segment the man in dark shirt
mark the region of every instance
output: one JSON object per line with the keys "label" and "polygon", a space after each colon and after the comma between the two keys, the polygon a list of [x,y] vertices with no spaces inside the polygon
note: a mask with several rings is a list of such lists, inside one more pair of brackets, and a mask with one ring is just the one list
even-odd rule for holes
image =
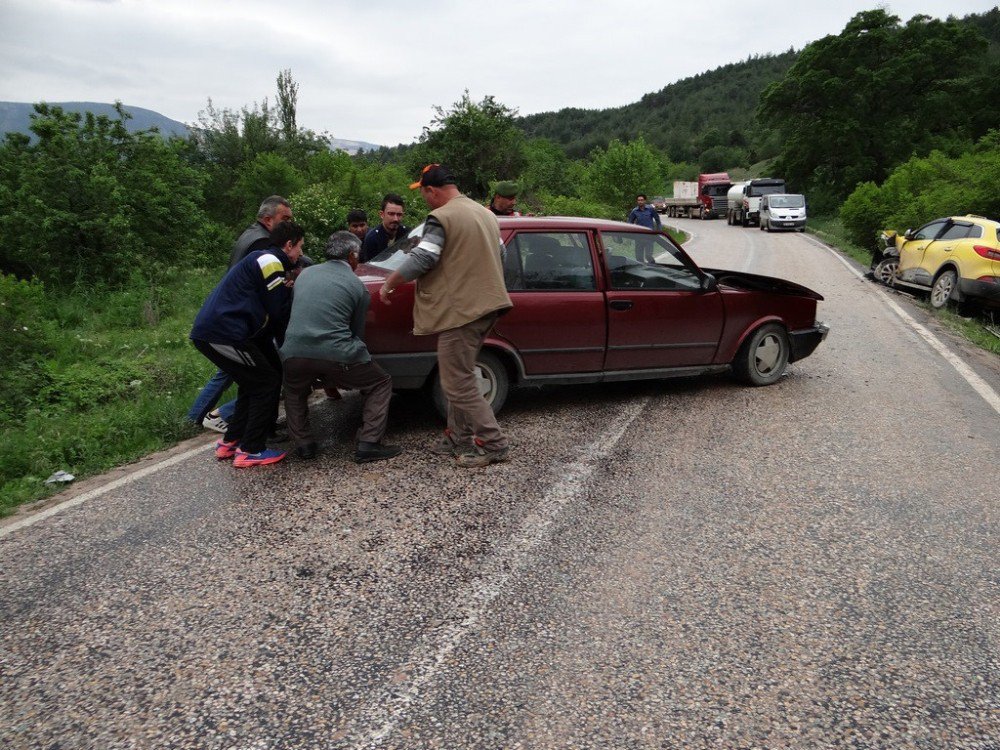
{"label": "man in dark shirt", "polygon": [[347,230],[356,236],[362,244],[369,230],[367,213],[361,209],[354,209],[348,212],[346,220],[347,226]]}
{"label": "man in dark shirt", "polygon": [[[627,223],[643,226],[654,230],[658,232],[662,230],[662,225],[658,212],[646,203],[647,197],[643,194],[639,194],[636,199],[637,205],[629,212]],[[654,252],[653,239],[650,237],[637,240],[636,247],[637,260],[641,262],[654,263]]]}
{"label": "man in dark shirt", "polygon": [[359,262],[363,263],[367,262],[398,241],[406,238],[411,230],[401,223],[405,209],[403,198],[397,194],[390,193],[383,198],[379,215],[382,223],[368,232],[363,242],[359,258]]}
{"label": "man in dark shirt", "polygon": [[245,230],[235,242],[231,251],[229,266],[231,268],[251,252],[270,248],[270,233],[274,226],[280,222],[291,221],[293,217],[291,207],[286,199],[278,195],[273,195],[264,199],[259,208],[256,221]]}
{"label": "man in dark shirt", "polygon": [[270,235],[271,248],[252,252],[232,267],[208,297],[196,317],[190,336],[195,348],[237,383],[238,389],[235,411],[223,438],[216,446],[216,456],[220,459],[233,458],[236,468],[274,463],[286,457],[284,452],[266,448],[265,441],[277,410],[282,380],[281,364],[274,341],[283,338],[291,306],[291,290],[285,281],[301,254],[304,236],[302,228],[290,221],[276,224]]}

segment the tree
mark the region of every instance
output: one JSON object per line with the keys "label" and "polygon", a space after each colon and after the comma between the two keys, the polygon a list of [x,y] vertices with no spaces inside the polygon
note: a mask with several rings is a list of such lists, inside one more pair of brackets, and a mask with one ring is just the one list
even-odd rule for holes
{"label": "tree", "polygon": [[634,201],[636,194],[660,192],[666,167],[660,158],[641,138],[626,144],[616,140],[612,141],[606,150],[598,148],[592,152],[587,171],[586,196],[620,210],[626,210]]}
{"label": "tree", "polygon": [[831,201],[844,197],[858,182],[883,180],[891,169],[913,155],[967,141],[984,133],[982,108],[989,110],[992,124],[1000,120],[1000,107],[994,98],[980,95],[984,85],[994,88],[984,67],[986,41],[974,27],[955,20],[941,21],[918,15],[905,25],[882,9],[857,13],[838,36],[828,36],[807,46],[782,80],[769,86],[763,93],[758,112],[764,122],[780,130],[783,143],[778,165],[787,181],[808,187],[815,193],[824,190]]}
{"label": "tree", "polygon": [[278,118],[281,126],[281,130],[284,140],[290,142],[296,138],[298,131],[296,120],[298,85],[292,78],[290,69],[286,69],[278,73],[277,82]]}
{"label": "tree", "polygon": [[201,207],[203,175],[183,159],[178,142],[165,142],[155,130],[129,133],[124,123],[130,118],[119,102],[116,106],[118,119],[63,111],[60,107],[36,104],[31,129],[39,140],[31,146],[24,137],[9,139],[0,149],[0,195],[6,208],[0,219],[0,270],[23,278],[38,277],[50,286],[68,286],[79,280],[91,286],[123,283],[133,272],[155,274],[165,266],[204,260],[207,236],[218,236]]}
{"label": "tree", "polygon": [[525,137],[514,121],[518,110],[509,108],[488,95],[479,103],[472,102],[466,89],[461,99],[448,110],[435,106],[436,115],[430,126],[425,127],[421,139],[424,151],[432,160],[447,164],[453,170],[460,188],[478,199],[486,198],[492,181],[518,178],[524,163]]}

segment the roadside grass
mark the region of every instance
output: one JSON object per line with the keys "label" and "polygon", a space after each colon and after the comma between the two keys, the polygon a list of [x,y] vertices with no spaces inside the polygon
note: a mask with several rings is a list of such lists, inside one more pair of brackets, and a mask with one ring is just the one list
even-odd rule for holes
{"label": "roadside grass", "polygon": [[[944,324],[982,349],[1000,355],[1000,314],[994,311],[977,310],[969,318],[960,314],[953,308],[934,310],[920,293],[916,292],[914,297],[915,303],[934,315]],[[809,230],[846,255],[857,261],[867,268],[871,262],[871,253],[867,250],[859,247],[847,240],[840,219],[828,217],[809,218]]]}
{"label": "roadside grass", "polygon": [[26,412],[0,426],[0,517],[10,514],[20,504],[41,499],[66,488],[65,484],[45,485],[45,478],[62,469],[81,479],[137,459],[201,432],[184,418],[198,390],[212,373],[212,366],[192,347],[186,335],[203,300],[219,278],[219,269],[174,271],[154,285],[136,280],[128,289],[100,294],[77,292],[45,299],[56,331],[42,366],[46,377]]}

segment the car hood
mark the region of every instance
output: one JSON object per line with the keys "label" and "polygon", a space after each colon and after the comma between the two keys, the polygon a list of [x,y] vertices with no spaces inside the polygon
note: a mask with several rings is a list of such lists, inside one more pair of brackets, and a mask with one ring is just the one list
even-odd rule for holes
{"label": "car hood", "polygon": [[717,280],[721,287],[744,290],[759,291],[805,297],[820,301],[824,299],[822,295],[802,285],[783,279],[724,269],[702,269],[714,276]]}

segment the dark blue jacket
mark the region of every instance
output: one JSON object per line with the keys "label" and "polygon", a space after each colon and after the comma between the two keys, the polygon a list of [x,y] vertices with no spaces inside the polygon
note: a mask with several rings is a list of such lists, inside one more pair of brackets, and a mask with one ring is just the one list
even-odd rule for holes
{"label": "dark blue jacket", "polygon": [[394,237],[390,236],[382,224],[368,231],[363,242],[359,257],[359,262],[367,262],[379,254],[390,245],[407,237],[411,229],[402,224],[398,228]]}
{"label": "dark blue jacket", "polygon": [[632,209],[628,217],[627,223],[636,224],[653,229],[661,229],[661,221],[657,212],[647,204],[641,211],[637,205]]}
{"label": "dark blue jacket", "polygon": [[238,344],[264,335],[279,339],[283,337],[291,305],[291,290],[285,286],[286,273],[293,267],[288,258],[280,249],[272,248],[265,251],[254,251],[231,268],[207,298],[195,319],[190,338],[218,344]]}

